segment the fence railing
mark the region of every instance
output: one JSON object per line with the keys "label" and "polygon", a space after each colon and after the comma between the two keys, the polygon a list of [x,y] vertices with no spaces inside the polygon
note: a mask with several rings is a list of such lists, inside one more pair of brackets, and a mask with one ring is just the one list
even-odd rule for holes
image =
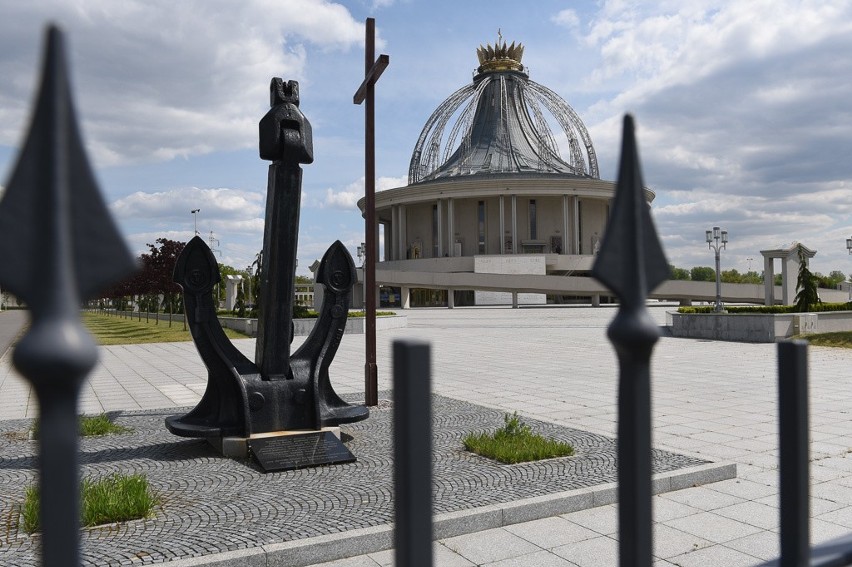
{"label": "fence railing", "polygon": [[[31,306],[32,325],[15,350],[13,364],[35,388],[40,408],[40,485],[43,564],[49,567],[79,565],[79,521],[77,403],[80,387],[98,357],[95,345],[79,323],[78,304],[131,271],[134,263],[118,233],[97,190],[80,138],[70,94],[61,32],[49,29],[42,83],[29,133],[0,207],[0,284]],[[653,561],[651,487],[651,354],[659,332],[645,308],[648,292],[668,277],[668,267],[645,201],[631,117],[626,117],[618,182],[608,230],[592,273],[620,298],[620,308],[608,332],[619,360],[618,445],[619,479],[619,541],[621,566],[650,567]],[[395,533],[396,565],[411,567],[432,566],[432,478],[430,386],[430,351],[426,343],[398,342],[394,344]],[[764,565],[837,567],[852,564],[852,535],[811,548],[809,544],[807,345],[795,342],[779,344],[781,558]]]}

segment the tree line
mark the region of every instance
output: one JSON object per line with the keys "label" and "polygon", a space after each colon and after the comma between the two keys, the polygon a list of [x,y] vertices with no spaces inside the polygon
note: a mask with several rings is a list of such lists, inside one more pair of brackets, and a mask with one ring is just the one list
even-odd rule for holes
{"label": "tree line", "polygon": [[[705,266],[697,266],[690,269],[680,268],[670,264],[671,280],[686,280],[715,282],[716,278],[715,268]],[[742,273],[735,269],[720,271],[721,282],[728,283],[763,284],[763,272],[751,271]],[[812,273],[819,288],[836,289],[838,284],[847,280],[847,276],[841,270],[833,270],[827,276],[817,272]],[[775,274],[775,285],[781,285],[781,274]],[[848,281],[852,282],[852,274],[848,274]]]}
{"label": "tree line", "polygon": [[[177,259],[186,243],[165,238],[157,238],[155,243],[146,243],[148,251],[139,255],[136,260],[138,269],[133,275],[114,285],[103,294],[103,298],[99,302],[99,308],[109,307],[124,311],[134,304],[139,311],[152,312],[184,313],[181,289],[173,280],[173,274]],[[261,254],[257,253],[255,263],[242,270],[222,263],[218,264],[223,283],[213,289],[220,302],[224,301],[226,292],[224,281],[226,275],[241,275],[251,291],[244,293],[244,286],[239,287],[235,309],[243,313],[256,312],[259,293],[261,261]],[[310,278],[298,275],[295,283],[313,283]]]}

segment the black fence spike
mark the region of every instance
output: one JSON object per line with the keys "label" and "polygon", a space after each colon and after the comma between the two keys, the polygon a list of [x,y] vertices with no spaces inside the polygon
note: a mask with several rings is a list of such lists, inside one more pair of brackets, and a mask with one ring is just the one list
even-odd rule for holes
{"label": "black fence spike", "polygon": [[668,278],[669,268],[652,222],[645,199],[632,118],[625,116],[621,161],[613,209],[600,252],[593,268],[593,276],[612,290],[620,299],[620,308],[608,331],[619,360],[618,433],[617,437],[619,514],[619,556],[621,567],[650,567],[652,563],[651,434],[650,362],[653,347],[659,337],[659,330],[649,315],[645,303],[649,291]]}
{"label": "black fence spike", "polygon": [[97,187],[82,144],[71,98],[62,32],[57,27],[49,27],[40,90],[27,137],[0,207],[0,284],[25,301],[31,312],[31,327],[16,347],[12,360],[19,372],[34,385],[40,407],[40,518],[43,536],[41,548],[43,566],[79,565],[79,509],[77,403],[80,388],[97,359],[97,348],[79,320],[79,302],[131,272],[134,262],[108,214]]}
{"label": "black fence spike", "polygon": [[410,340],[396,340],[393,344],[394,425],[395,565],[410,567],[432,567],[432,542],[433,534],[432,511],[432,438],[431,415],[431,371],[430,348],[427,343]]}
{"label": "black fence spike", "polygon": [[779,446],[780,496],[780,567],[807,567],[810,563],[809,521],[810,517],[809,498],[809,441],[808,406],[807,345],[806,341],[786,341],[778,344]]}
{"label": "black fence spike", "polygon": [[644,303],[649,292],[669,278],[670,269],[652,221],[645,194],[634,130],[633,116],[627,115],[624,119],[621,159],[615,196],[609,221],[592,274],[618,296],[622,303]]}

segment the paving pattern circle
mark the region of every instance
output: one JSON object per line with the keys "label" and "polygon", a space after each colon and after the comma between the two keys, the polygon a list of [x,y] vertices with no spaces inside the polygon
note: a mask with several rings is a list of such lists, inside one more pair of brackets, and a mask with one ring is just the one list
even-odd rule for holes
{"label": "paving pattern circle", "polygon": [[[175,437],[164,428],[164,417],[188,411],[183,409],[112,413],[115,422],[132,429],[129,433],[81,440],[81,464],[84,477],[100,477],[116,472],[145,474],[161,500],[153,518],[82,530],[83,565],[111,566],[149,564],[389,524],[393,521],[392,405],[384,399],[365,421],[341,427],[346,445],[359,459],[354,463],[266,474],[252,461],[223,458],[205,441]],[[461,440],[467,432],[492,431],[504,424],[503,412],[433,394],[434,511],[437,515],[616,482],[615,442],[611,438],[531,419],[522,419],[535,431],[574,445],[575,456],[514,465],[502,465],[464,451]],[[37,442],[25,439],[30,420],[0,420],[0,565],[36,566],[40,538],[18,530],[20,504],[26,487],[36,482]],[[652,455],[655,474],[703,464],[707,461],[656,449]]]}

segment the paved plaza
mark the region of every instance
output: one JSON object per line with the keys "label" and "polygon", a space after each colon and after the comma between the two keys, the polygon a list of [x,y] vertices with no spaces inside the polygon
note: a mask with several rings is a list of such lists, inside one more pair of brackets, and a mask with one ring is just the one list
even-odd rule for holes
{"label": "paved plaza", "polygon": [[[654,446],[701,459],[736,463],[737,478],[662,494],[654,497],[656,565],[707,566],[755,565],[778,554],[778,523],[776,346],[664,338],[656,346],[652,370]],[[617,361],[604,333],[616,309],[609,307],[544,307],[519,309],[497,308],[424,309],[405,311],[409,327],[378,332],[379,390],[390,390],[391,344],[395,338],[416,338],[432,343],[433,390],[438,395],[610,438],[615,432]],[[617,531],[614,504],[438,540],[435,544],[436,565],[553,566],[616,565]],[[810,348],[812,542],[821,542],[852,531],[852,422],[850,416],[852,350]],[[190,406],[198,402],[206,384],[206,371],[191,343],[105,347],[84,391],[80,410],[86,413],[119,410],[151,410]],[[331,369],[332,382],[339,393],[355,395],[363,392],[364,335],[346,335]],[[38,408],[28,387],[10,368],[9,352],[0,360],[0,420],[33,418]],[[361,555],[353,548],[351,557],[323,564],[332,567],[392,565],[392,550]],[[661,325],[672,306],[653,306],[650,313]],[[253,340],[235,341],[242,352],[253,353]]]}

